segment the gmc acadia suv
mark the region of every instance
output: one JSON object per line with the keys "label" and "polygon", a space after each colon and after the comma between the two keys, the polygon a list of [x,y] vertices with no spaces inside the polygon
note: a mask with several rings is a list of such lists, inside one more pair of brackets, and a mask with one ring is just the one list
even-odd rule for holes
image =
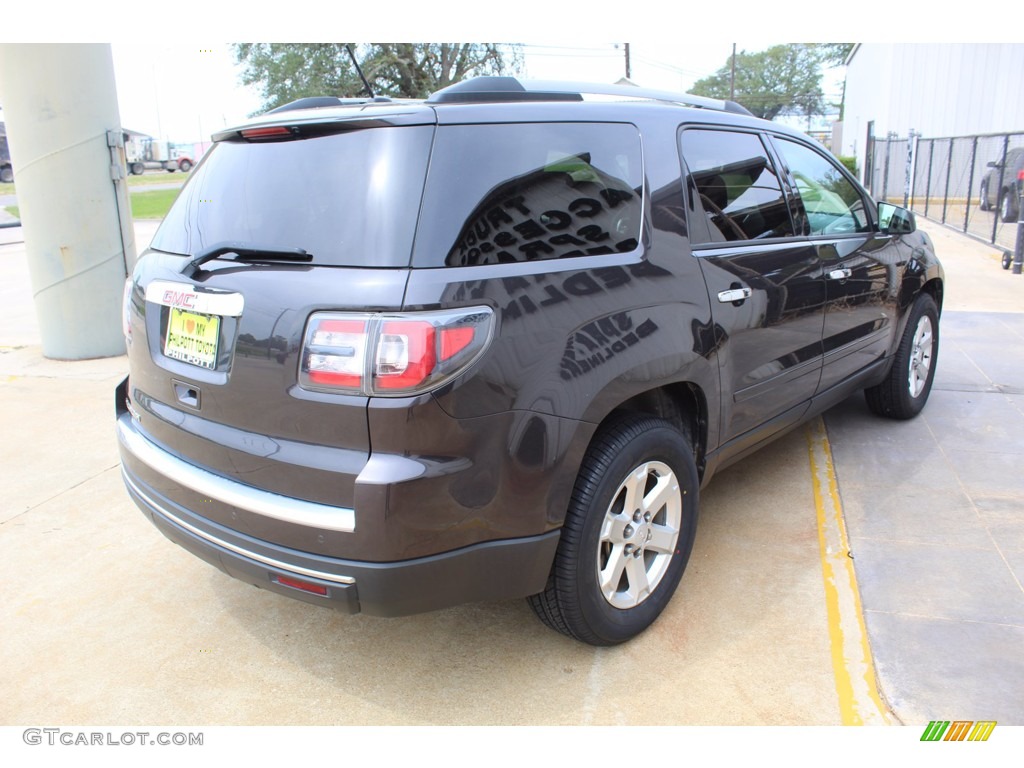
{"label": "gmc acadia suv", "polygon": [[125,285],[124,319],[131,373],[116,391],[117,426],[125,481],[132,498],[167,537],[231,575],[281,594],[351,612],[398,616],[474,601],[527,597],[544,623],[583,642],[605,646],[632,638],[654,621],[672,597],[694,543],[699,489],[718,470],[861,389],[878,414],[909,419],[926,404],[935,371],[944,277],[929,240],[906,210],[873,201],[839,163],[803,134],[755,118],[734,103],[632,88],[478,78],[444,89],[424,101],[305,99],[217,135]]}

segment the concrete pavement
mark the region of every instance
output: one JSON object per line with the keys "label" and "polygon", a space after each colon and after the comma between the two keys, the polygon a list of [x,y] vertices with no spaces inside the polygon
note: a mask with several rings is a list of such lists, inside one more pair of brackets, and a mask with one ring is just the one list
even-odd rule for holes
{"label": "concrete pavement", "polygon": [[[666,614],[644,636],[622,647],[593,650],[540,626],[522,601],[472,605],[404,619],[345,616],[260,591],[224,576],[163,538],[128,499],[120,478],[113,429],[113,387],[125,373],[125,358],[67,363],[42,359],[19,229],[0,229],[0,418],[6,438],[0,448],[4,477],[0,508],[0,571],[6,594],[0,609],[0,724],[606,724],[839,724],[844,721],[833,662],[807,432],[801,429],[717,476],[703,494],[700,530],[688,571]],[[1007,474],[1020,465],[1020,388],[1022,367],[1011,360],[1024,279],[1000,270],[997,251],[927,224],[950,277],[936,392],[922,418],[902,425],[875,419],[855,397],[826,416],[878,681],[893,723],[977,718],[1024,725],[1019,647],[1024,625],[1020,488]],[[999,315],[1003,336],[976,328],[979,307]],[[1004,685],[974,684],[985,669],[1004,675]],[[136,223],[139,247],[151,238],[154,224]],[[990,471],[985,457],[997,454],[1000,471]],[[1006,644],[1017,637],[1016,658]],[[964,642],[950,652],[950,637]]]}
{"label": "concrete pavement", "polygon": [[872,419],[861,398],[853,398],[826,414],[869,637],[883,696],[901,722],[926,723],[931,720],[995,720],[1002,724],[1024,724],[1024,410],[1024,279],[1000,269],[1000,250],[987,247],[933,224],[920,222],[932,235],[947,275],[937,374],[929,404],[918,418],[905,424]]}

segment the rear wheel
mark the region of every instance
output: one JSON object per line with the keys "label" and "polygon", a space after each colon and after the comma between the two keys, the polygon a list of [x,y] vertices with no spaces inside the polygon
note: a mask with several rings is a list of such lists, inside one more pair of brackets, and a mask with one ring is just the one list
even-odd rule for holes
{"label": "rear wheel", "polygon": [[685,436],[668,421],[651,417],[626,417],[602,428],[588,450],[576,482],[556,556],[545,591],[528,599],[537,616],[548,626],[578,640],[597,646],[613,645],[631,639],[652,624],[668,604],[681,577],[693,545],[697,518],[698,477],[691,447]]}
{"label": "rear wheel", "polygon": [[1011,190],[1007,190],[1002,193],[1000,201],[1000,216],[1003,222],[1016,222],[1018,217],[1017,206],[1017,200]]}
{"label": "rear wheel", "polygon": [[888,377],[879,385],[865,390],[865,398],[871,410],[877,414],[896,419],[908,419],[919,414],[928,399],[934,378],[939,341],[938,308],[932,296],[922,293],[915,300]]}
{"label": "rear wheel", "polygon": [[0,168],[0,182],[5,183],[12,183],[14,179],[13,170],[10,166],[4,166]]}
{"label": "rear wheel", "polygon": [[979,197],[980,195],[979,206],[980,210],[985,211],[990,211],[990,205],[988,201],[988,187],[987,182],[983,181],[980,188]]}

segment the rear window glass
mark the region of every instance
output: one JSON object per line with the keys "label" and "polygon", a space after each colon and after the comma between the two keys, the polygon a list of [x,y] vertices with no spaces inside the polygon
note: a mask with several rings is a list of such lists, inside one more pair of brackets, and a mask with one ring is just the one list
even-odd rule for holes
{"label": "rear window glass", "polygon": [[570,124],[538,123],[438,127],[415,246],[414,264],[421,267],[462,266],[542,260],[631,251],[638,247],[642,216],[642,158],[638,129],[628,124]]}
{"label": "rear window glass", "polygon": [[372,128],[291,141],[220,142],[194,171],[151,243],[154,249],[193,256],[214,244],[229,241],[267,250],[301,248],[312,254],[316,264],[360,267],[408,267],[433,130],[432,126]]}

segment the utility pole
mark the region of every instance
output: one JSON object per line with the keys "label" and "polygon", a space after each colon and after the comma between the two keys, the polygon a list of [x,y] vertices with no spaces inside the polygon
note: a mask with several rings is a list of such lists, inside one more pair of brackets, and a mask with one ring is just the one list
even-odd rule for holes
{"label": "utility pole", "polygon": [[730,100],[735,101],[735,81],[736,59],[736,45],[734,42],[732,47],[731,66],[730,89]]}
{"label": "utility pole", "polygon": [[124,149],[110,45],[80,44],[0,44],[0,90],[4,101],[7,132],[14,164],[25,247],[44,357],[71,360],[120,355],[126,351],[121,327],[122,296],[126,275],[134,265],[136,253],[125,175]]}
{"label": "utility pole", "polygon": [[625,63],[625,75],[627,79],[631,78],[630,43],[624,43]]}

